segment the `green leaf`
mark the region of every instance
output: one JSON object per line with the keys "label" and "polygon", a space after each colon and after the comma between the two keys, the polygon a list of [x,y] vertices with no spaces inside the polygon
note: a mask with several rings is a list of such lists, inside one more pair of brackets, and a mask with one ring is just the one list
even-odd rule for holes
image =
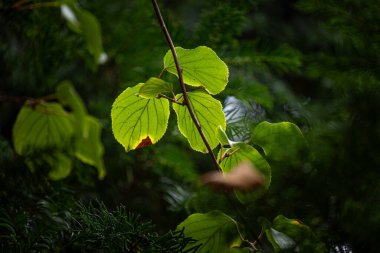
{"label": "green leaf", "polygon": [[[229,74],[227,65],[221,60],[213,50],[205,46],[200,46],[194,49],[184,49],[180,47],[176,47],[177,56],[182,70],[183,80],[186,84],[193,86],[203,86],[210,94],[217,94],[224,90],[228,82],[228,74]],[[164,58],[164,68],[169,72],[177,76],[178,75],[174,60],[171,52],[169,49]]]}
{"label": "green leaf", "polygon": [[278,215],[273,221],[271,228],[266,228],[266,233],[267,237],[277,252],[281,250],[286,249],[297,247],[299,252],[322,253],[327,252],[325,245],[319,241],[310,228],[296,219],[289,219],[282,215]]}
{"label": "green leaf", "polygon": [[269,228],[269,229],[265,231],[265,233],[269,242],[271,243],[275,251],[276,252],[280,252],[278,251],[290,249],[296,246],[296,244],[294,240],[285,234],[276,230],[272,228]]}
{"label": "green leaf", "polygon": [[94,56],[96,63],[100,64],[104,63],[107,57],[103,50],[101,38],[101,28],[99,23],[95,16],[89,12],[85,10],[80,8],[76,2],[72,0],[62,0],[61,12],[63,16],[68,22],[69,27],[75,32],[82,33],[86,42],[88,51]]}
{"label": "green leaf", "polygon": [[[256,149],[249,145],[244,143],[237,143],[231,148],[227,149],[223,149],[223,153],[232,154],[224,159],[220,164],[220,166],[223,172],[226,173],[230,171],[238,165],[244,161],[249,161],[265,176],[264,186],[267,190],[269,188],[271,180],[271,168],[267,161],[266,161]],[[220,160],[220,152],[218,158]]]}
{"label": "green leaf", "polygon": [[[220,102],[208,94],[200,91],[196,91],[187,93],[194,112],[197,117],[207,140],[212,149],[216,147],[219,143],[217,135],[216,128],[220,126],[224,131],[226,128],[226,121],[224,113],[222,110],[222,106]],[[173,108],[177,115],[178,123],[178,127],[180,131],[188,140],[190,145],[194,150],[207,153],[207,149],[198,131],[196,126],[193,122],[187,107],[177,104],[173,104]],[[176,101],[183,102],[182,94],[176,95]]]}
{"label": "green leaf", "polygon": [[56,95],[63,106],[68,106],[72,111],[72,113],[75,118],[75,124],[77,128],[77,131],[81,132],[81,135],[87,136],[88,127],[86,129],[87,124],[85,124],[86,120],[87,112],[83,101],[74,88],[71,82],[67,81],[63,81],[57,86],[56,91]]}
{"label": "green leaf", "polygon": [[72,161],[71,157],[68,156],[63,153],[59,152],[56,152],[51,155],[45,155],[44,154],[43,159],[52,169],[49,173],[49,178],[53,180],[60,180],[68,176],[70,173],[72,169]]}
{"label": "green leaf", "polygon": [[221,126],[218,126],[216,130],[217,136],[217,138],[220,144],[224,146],[225,145],[230,145],[230,141],[227,136],[225,132],[222,128]]}
{"label": "green leaf", "polygon": [[101,141],[101,125],[98,119],[91,116],[85,116],[85,123],[88,129],[88,135],[82,135],[76,139],[75,154],[78,159],[85,163],[93,166],[97,168],[98,172],[98,178],[103,179],[106,173],[103,158],[104,148]]}
{"label": "green leaf", "polygon": [[228,252],[231,247],[235,246],[239,246],[241,241],[239,235],[237,228],[237,224],[235,220],[223,213],[218,211],[213,211],[205,214],[199,213],[193,214],[186,218],[182,223],[177,226],[177,230],[182,230],[184,227],[184,233],[186,237],[190,237],[196,240],[201,245],[198,252],[203,253],[209,252],[210,253],[219,253]]}
{"label": "green leaf", "polygon": [[145,98],[154,98],[161,93],[163,93],[172,92],[173,88],[172,84],[158,78],[152,77],[142,85],[138,93],[139,96]]}
{"label": "green leaf", "polygon": [[63,149],[68,146],[74,133],[73,124],[69,114],[65,111],[59,103],[42,103],[35,106],[35,108],[28,105],[23,106],[17,117],[16,121],[13,128],[13,141],[16,152],[20,155],[27,156],[35,153],[47,151],[51,149]]}
{"label": "green leaf", "polygon": [[113,134],[118,142],[123,145],[126,151],[127,151],[153,144],[157,142],[164,134],[167,128],[168,121],[170,112],[169,107],[169,101],[162,99],[146,99],[138,97],[136,94],[142,86],[142,82],[134,87],[128,88],[118,96],[113,104],[111,113]]}
{"label": "green leaf", "polygon": [[262,147],[266,155],[270,158],[277,161],[281,161],[294,162],[299,161],[303,156],[304,158],[308,150],[307,143],[302,133],[298,127],[294,124],[289,122],[273,123],[263,122],[256,126],[253,132],[252,139],[254,143]]}

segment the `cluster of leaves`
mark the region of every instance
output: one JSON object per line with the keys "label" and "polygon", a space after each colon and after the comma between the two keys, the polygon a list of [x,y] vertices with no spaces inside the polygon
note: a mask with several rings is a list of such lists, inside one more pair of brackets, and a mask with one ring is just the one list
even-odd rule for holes
{"label": "cluster of leaves", "polygon": [[[183,77],[183,81],[188,85],[203,88],[188,93],[185,89],[182,94],[174,94],[173,85],[161,79],[152,77],[147,81],[125,90],[114,102],[111,113],[113,132],[115,137],[124,147],[126,151],[142,148],[155,143],[165,134],[170,114],[169,100],[177,116],[178,129],[188,141],[192,149],[204,153],[208,153],[207,144],[212,150],[220,144],[218,162],[223,174],[227,176],[240,164],[246,161],[252,162],[265,179],[260,189],[254,192],[241,192],[243,188],[251,189],[250,184],[239,187],[245,181],[237,182],[231,187],[236,189],[234,195],[242,205],[250,203],[260,196],[269,188],[271,180],[271,168],[266,159],[254,147],[242,142],[234,142],[229,140],[225,132],[226,126],[226,120],[221,104],[211,96],[219,93],[225,89],[228,81],[228,69],[224,62],[208,47],[203,46],[193,49],[175,48]],[[196,239],[200,246],[199,252],[226,252],[233,248],[236,252],[242,241],[246,241],[240,232],[238,222],[229,216],[219,211],[213,211],[208,213],[196,213],[191,215],[176,228],[180,231],[184,230],[185,235]],[[307,145],[302,133],[296,125],[288,122],[273,124],[266,122],[261,122],[254,130],[252,136],[253,143],[261,147],[266,157],[275,161],[285,161],[298,156],[306,149]],[[310,250],[310,243],[304,242],[311,237],[300,239],[295,237],[303,232],[296,228],[296,234],[289,233],[291,243],[282,243],[283,237],[289,237],[280,232],[266,232],[269,241],[273,246],[275,252],[297,247],[303,252]],[[161,72],[167,71],[178,76],[175,60],[170,49],[164,57],[164,68]],[[280,226],[286,226],[287,221],[280,221],[282,216],[275,219],[274,224]],[[325,252],[324,244],[311,250],[315,252]],[[265,231],[273,231],[269,224]],[[172,94],[173,98],[164,94]],[[306,225],[299,226],[309,229]],[[204,133],[204,139],[199,129]],[[256,170],[252,167],[247,170]]]}
{"label": "cluster of leaves", "polygon": [[[61,103],[53,102],[45,102],[46,98],[29,100],[26,101],[18,116],[14,125],[13,136],[14,146],[17,154],[25,157],[29,168],[33,171],[44,162],[52,168],[49,174],[50,179],[56,180],[64,178],[70,174],[72,167],[72,160],[74,156],[84,162],[97,168],[100,180],[105,176],[105,169],[103,159],[104,148],[100,140],[101,128],[99,120],[88,114],[82,100],[76,92],[71,83],[67,82],[62,82],[57,88],[56,92],[53,96]],[[68,108],[66,111],[64,105]]]}

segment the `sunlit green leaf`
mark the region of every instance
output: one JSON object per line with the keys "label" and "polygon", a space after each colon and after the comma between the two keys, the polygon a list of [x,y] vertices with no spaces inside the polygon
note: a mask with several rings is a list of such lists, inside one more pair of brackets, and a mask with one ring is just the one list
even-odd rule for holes
{"label": "sunlit green leaf", "polygon": [[[256,149],[249,145],[244,143],[237,143],[231,148],[227,149],[223,149],[222,155],[225,154],[226,156],[220,164],[221,169],[225,173],[229,172],[239,164],[247,160],[251,162],[257,169],[259,171],[264,175],[265,179],[264,187],[269,188],[271,180],[271,168],[267,161],[264,159]],[[219,159],[221,158],[219,152]]]}
{"label": "sunlit green leaf", "polygon": [[239,234],[237,228],[237,224],[235,220],[221,212],[217,211],[213,211],[205,214],[199,213],[193,214],[186,218],[182,223],[177,226],[177,230],[182,230],[184,227],[184,233],[186,237],[190,237],[196,240],[201,245],[198,252],[203,253],[219,253],[228,252],[231,247],[236,246],[240,246],[240,241]]}
{"label": "sunlit green leaf", "polygon": [[167,128],[168,121],[170,112],[169,107],[169,101],[162,99],[147,99],[141,98],[136,95],[143,84],[139,84],[133,87],[128,88],[118,96],[113,105],[111,113],[113,134],[118,142],[123,145],[126,151],[150,145],[156,143],[164,134]]}
{"label": "sunlit green leaf", "polygon": [[[203,86],[210,94],[216,94],[223,91],[228,81],[228,74],[229,74],[227,65],[221,60],[213,50],[205,46],[200,46],[194,49],[184,49],[180,47],[176,47],[177,54],[182,71],[183,79],[186,84],[193,86]],[[177,70],[174,61],[171,51],[169,49],[164,58],[164,68],[171,73],[178,76]]]}
{"label": "sunlit green leaf", "polygon": [[306,141],[302,133],[298,127],[294,124],[289,122],[273,123],[263,122],[258,125],[255,128],[252,135],[252,139],[254,143],[262,147],[264,151],[267,156],[274,160],[281,161],[290,161],[288,162],[296,161],[303,157],[308,149]]}
{"label": "sunlit green leaf", "polygon": [[106,173],[103,158],[104,148],[101,141],[101,125],[98,119],[91,116],[85,116],[85,123],[88,129],[88,134],[84,136],[82,135],[79,139],[78,136],[76,140],[75,153],[76,157],[82,161],[97,168],[98,174],[99,179],[102,179]]}
{"label": "sunlit green leaf", "polygon": [[144,98],[154,98],[161,93],[173,92],[172,91],[173,89],[172,84],[158,78],[152,77],[142,85],[138,93],[138,95]]}
{"label": "sunlit green leaf", "polygon": [[50,149],[64,149],[70,142],[74,132],[72,120],[69,114],[64,110],[60,104],[56,103],[41,103],[34,107],[26,105],[23,107],[19,113],[13,128],[13,141],[16,152],[20,155],[26,156],[38,152],[46,151]]}
{"label": "sunlit green leaf", "polygon": [[222,128],[221,126],[218,126],[216,130],[217,136],[217,138],[221,145],[230,145],[229,140],[225,132]]}
{"label": "sunlit green leaf", "polygon": [[[221,103],[208,94],[198,91],[187,93],[194,112],[197,117],[207,140],[211,148],[215,148],[219,142],[217,136],[216,128],[220,126],[224,131],[226,128],[226,120],[223,112]],[[190,145],[194,150],[207,153],[206,147],[195,125],[192,120],[189,112],[186,106],[175,104],[173,104],[173,108],[177,115],[178,123],[178,127],[180,131],[188,140]],[[180,102],[184,101],[183,100],[182,94],[177,94],[176,99]]]}
{"label": "sunlit green leaf", "polygon": [[62,0],[61,12],[63,16],[68,22],[69,27],[76,32],[82,33],[86,41],[88,51],[94,56],[96,63],[102,64],[107,58],[105,53],[103,52],[103,48],[101,38],[101,28],[99,23],[95,16],[89,12],[79,7],[76,1],[70,0]]}

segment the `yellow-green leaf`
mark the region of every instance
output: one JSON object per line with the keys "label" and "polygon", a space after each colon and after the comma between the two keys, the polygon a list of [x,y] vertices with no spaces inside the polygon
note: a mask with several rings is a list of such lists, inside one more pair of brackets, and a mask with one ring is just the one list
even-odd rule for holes
{"label": "yellow-green leaf", "polygon": [[140,97],[147,98],[154,98],[161,93],[165,93],[172,92],[173,89],[172,84],[158,78],[152,77],[142,85],[138,93]]}
{"label": "yellow-green leaf", "polygon": [[139,97],[136,95],[143,84],[141,83],[133,87],[128,88],[122,93],[117,98],[113,104],[111,113],[113,134],[118,142],[123,145],[126,151],[156,143],[164,134],[167,128],[168,121],[170,112],[169,107],[169,103],[167,100],[154,98],[150,99],[146,99]]}
{"label": "yellow-green leaf", "polygon": [[[237,224],[235,220],[220,211],[213,211],[205,214],[199,213],[193,214],[186,218],[182,223],[177,226],[177,230],[181,230],[184,229],[185,236],[196,240],[200,246],[197,252],[202,253],[221,253],[228,252],[234,246],[239,246],[241,242],[237,228]],[[194,246],[190,243],[185,250]]]}
{"label": "yellow-green leaf", "polygon": [[[216,129],[220,126],[224,131],[226,128],[226,120],[223,112],[221,103],[208,94],[200,91],[196,91],[187,93],[194,112],[198,119],[206,138],[212,149],[216,147],[219,143]],[[206,147],[195,125],[192,120],[189,112],[186,106],[184,106],[177,104],[173,104],[173,108],[177,115],[178,123],[178,127],[180,131],[188,140],[191,147],[195,150],[200,152],[207,153]],[[182,94],[177,94],[176,99],[180,102],[184,101],[183,100]]]}
{"label": "yellow-green leaf", "polygon": [[59,103],[41,103],[34,107],[27,105],[23,106],[19,113],[13,128],[13,140],[15,149],[18,154],[24,156],[31,155],[34,153],[46,151],[50,149],[63,149],[69,144],[74,133],[73,124],[69,114],[65,111]]}
{"label": "yellow-green leaf", "polygon": [[86,135],[77,136],[75,150],[75,156],[83,162],[93,166],[97,168],[98,172],[98,178],[100,179],[104,178],[106,172],[103,159],[104,148],[101,141],[101,125],[98,119],[91,116],[85,116],[85,123],[88,129],[88,134]]}
{"label": "yellow-green leaf", "polygon": [[[183,80],[186,84],[193,86],[203,86],[210,94],[217,94],[224,90],[228,82],[228,76],[229,74],[227,65],[222,61],[212,49],[205,46],[200,46],[194,49],[185,49],[180,47],[176,47],[176,50],[180,65],[182,70]],[[164,68],[169,72],[177,76],[178,75],[174,60],[171,52],[169,49],[164,58]]]}

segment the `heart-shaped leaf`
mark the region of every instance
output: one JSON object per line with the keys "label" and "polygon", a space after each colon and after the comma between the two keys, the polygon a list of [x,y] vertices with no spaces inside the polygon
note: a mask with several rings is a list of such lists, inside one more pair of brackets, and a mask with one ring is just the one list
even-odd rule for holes
{"label": "heart-shaped leaf", "polygon": [[[216,129],[220,126],[224,131],[226,128],[226,121],[224,113],[222,110],[222,106],[220,102],[208,94],[200,91],[196,91],[187,93],[192,107],[196,115],[208,142],[211,148],[215,148],[219,143]],[[188,140],[190,145],[194,150],[207,153],[207,149],[198,131],[196,126],[193,122],[187,107],[177,104],[173,104],[173,108],[177,115],[178,123],[178,127],[180,131]],[[177,101],[182,102],[184,101],[181,93],[176,96]]]}
{"label": "heart-shaped leaf", "polygon": [[186,237],[190,237],[196,240],[200,244],[201,244],[197,252],[204,253],[219,253],[228,252],[232,246],[239,246],[241,241],[239,235],[237,228],[237,224],[235,220],[223,213],[218,211],[213,211],[205,214],[200,213],[196,213],[191,215],[185,219],[182,223],[177,226],[177,230],[182,230],[184,227],[184,233]]}
{"label": "heart-shaped leaf", "polygon": [[111,113],[113,133],[117,141],[124,146],[125,150],[127,151],[156,143],[164,134],[167,128],[168,121],[170,112],[169,107],[169,103],[167,100],[154,98],[150,99],[141,98],[136,95],[143,84],[141,83],[133,87],[128,88],[118,96],[113,104]]}
{"label": "heart-shaped leaf", "polygon": [[[212,49],[205,46],[200,46],[194,49],[185,49],[180,47],[176,47],[177,56],[182,70],[183,81],[187,84],[193,86],[202,86],[211,94],[217,94],[224,90],[228,82],[228,76],[229,74],[227,65],[222,61]],[[164,68],[169,72],[177,76],[178,75],[174,60],[171,52],[169,49],[164,58]]]}
{"label": "heart-shaped leaf", "polygon": [[138,95],[144,98],[154,98],[158,95],[162,93],[165,93],[172,92],[173,89],[172,84],[158,78],[152,77],[142,85],[140,89]]}

